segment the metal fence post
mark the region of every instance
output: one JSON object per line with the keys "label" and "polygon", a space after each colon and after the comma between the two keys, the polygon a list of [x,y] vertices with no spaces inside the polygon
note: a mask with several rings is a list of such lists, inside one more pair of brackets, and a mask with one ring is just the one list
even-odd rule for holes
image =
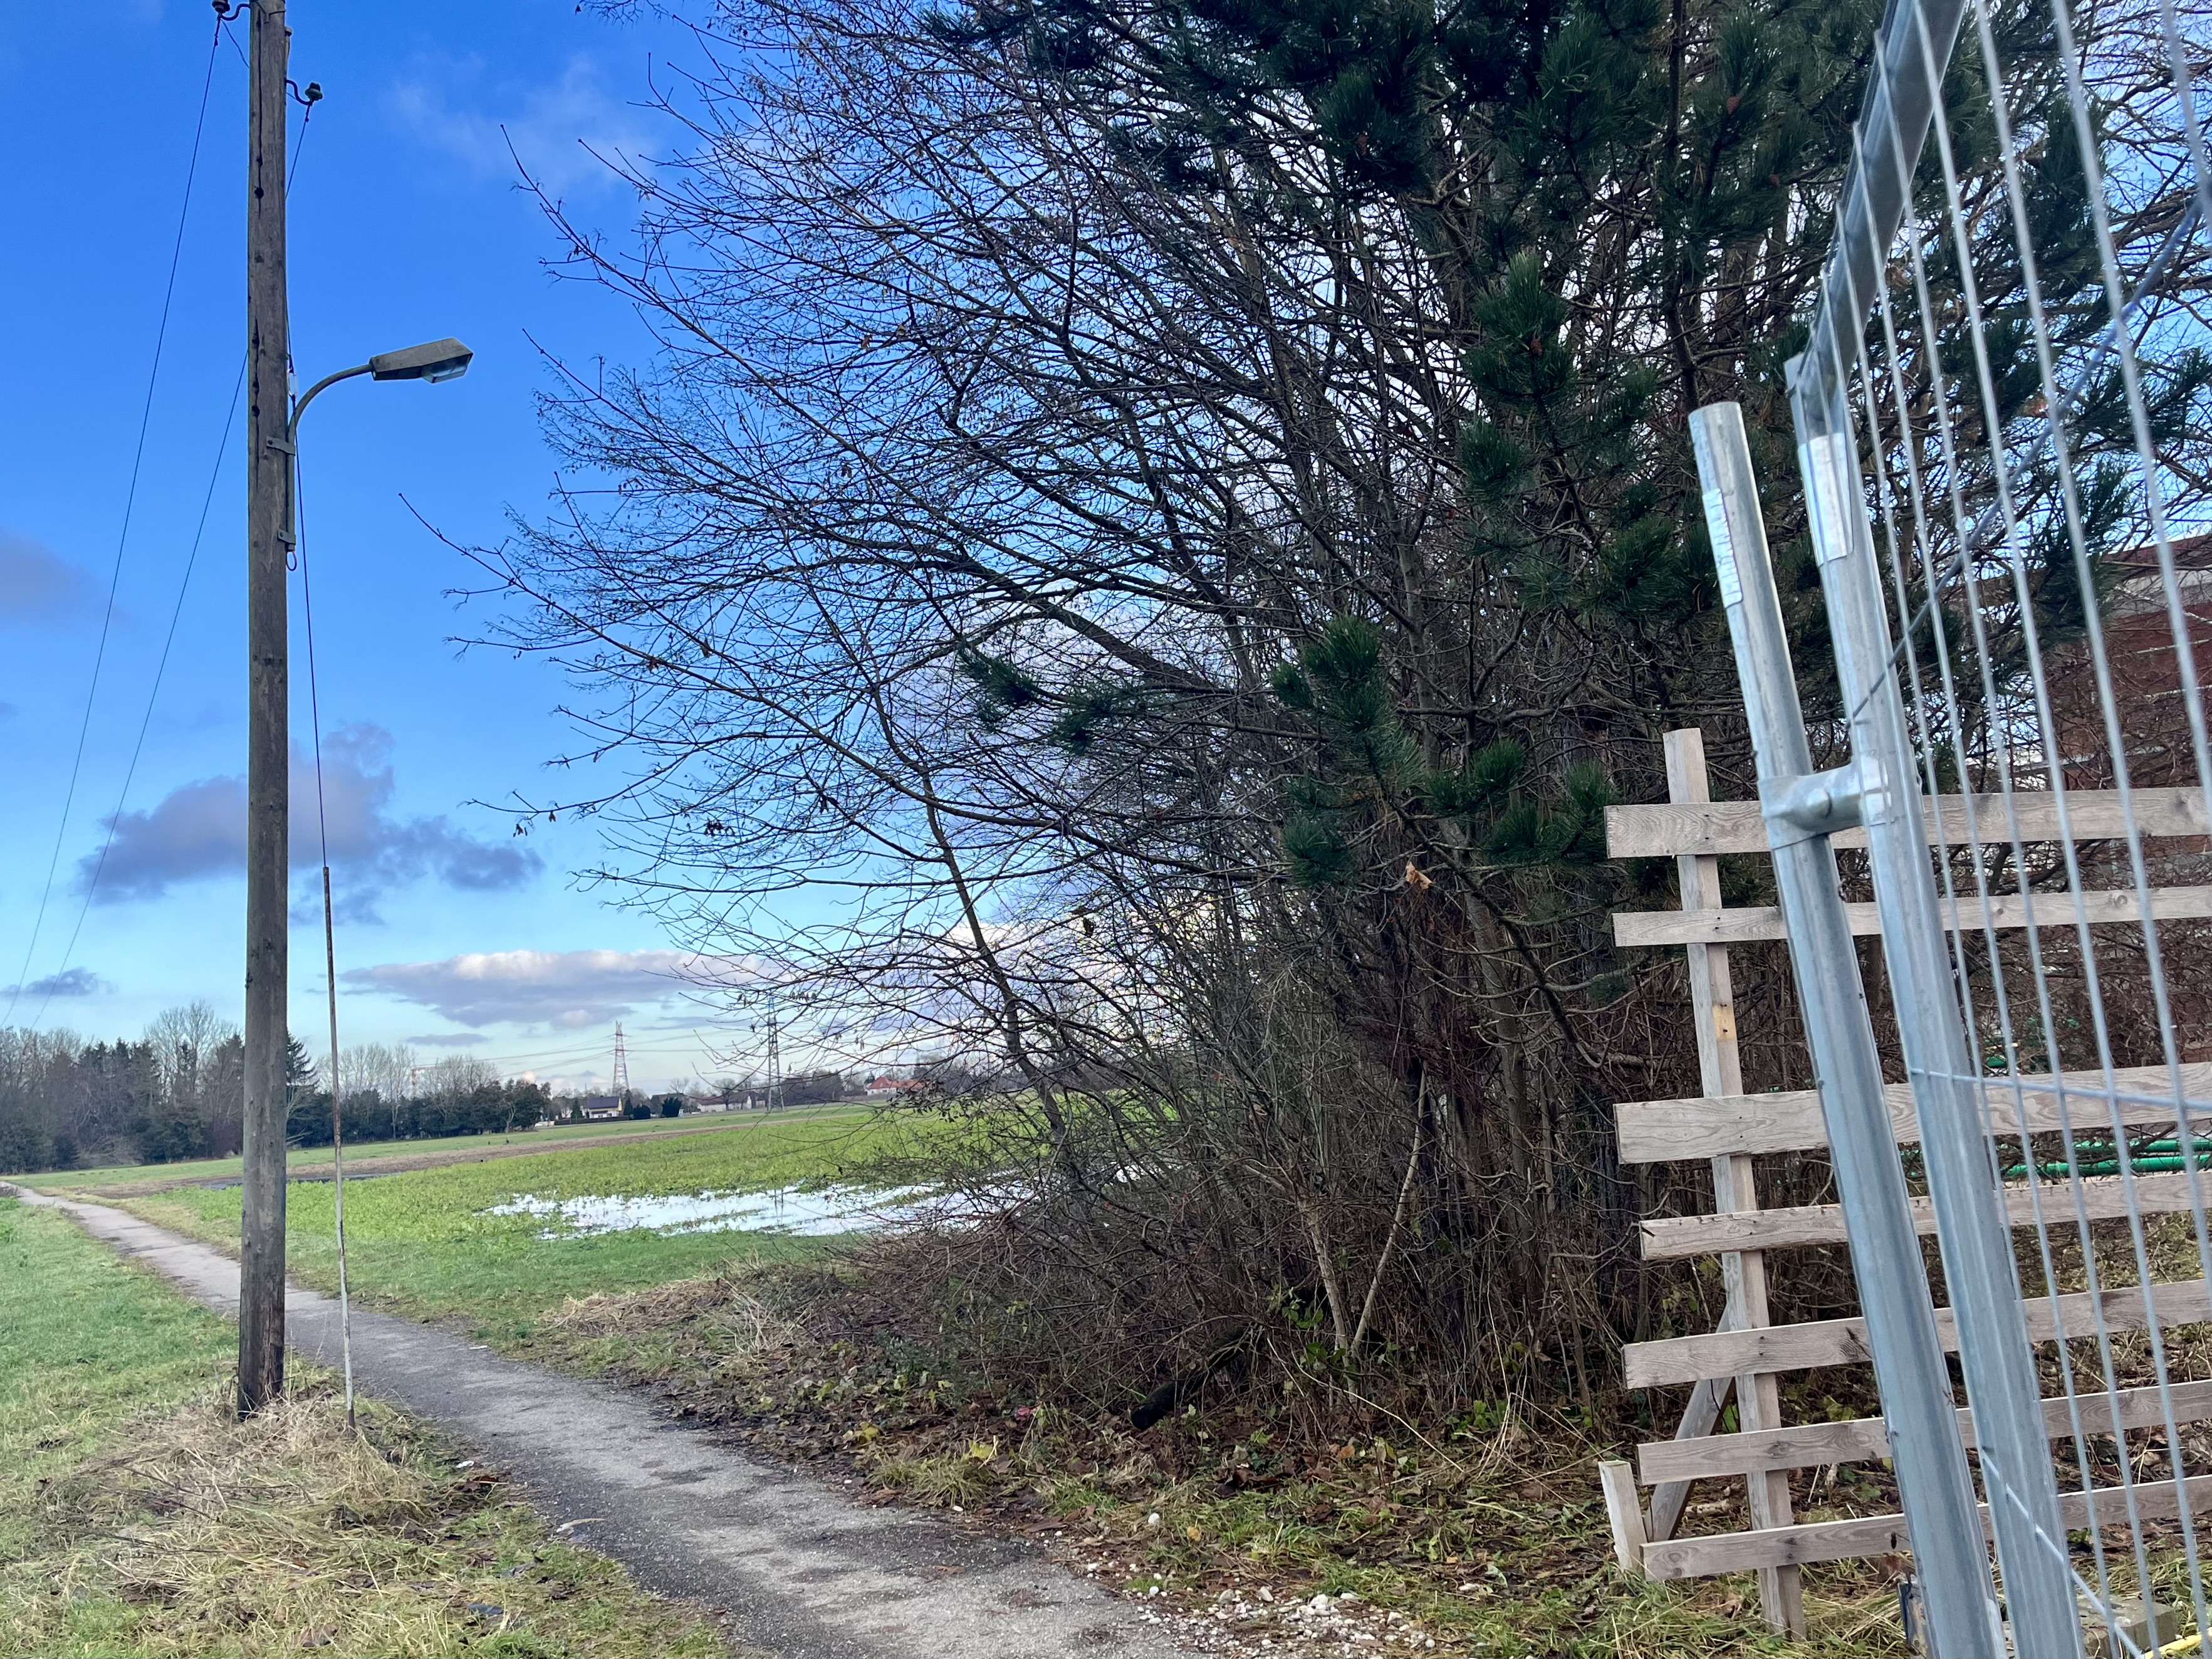
{"label": "metal fence post", "polygon": [[1800,375],[1801,358],[1790,366],[1799,459],[1846,712],[1890,985],[1905,1060],[1919,1115],[1924,1161],[1996,1544],[2003,1589],[2018,1652],[2033,1659],[2069,1659],[2083,1651],[2067,1547],[2001,1179],[1982,1121],[1980,1068],[1969,1045],[1921,811],[1920,775],[1907,726],[1845,389],[1840,377]]}
{"label": "metal fence post", "polygon": [[2004,1647],[1983,1533],[1883,1086],[1881,1070],[1828,836],[1831,828],[1806,828],[1791,790],[1812,775],[1810,756],[1740,408],[1723,402],[1694,411],[1690,422],[1708,524],[1755,750],[1777,885],[1850,1244],[1851,1256],[1906,1521],[1924,1594],[1931,1652],[1945,1659],[2002,1656]]}

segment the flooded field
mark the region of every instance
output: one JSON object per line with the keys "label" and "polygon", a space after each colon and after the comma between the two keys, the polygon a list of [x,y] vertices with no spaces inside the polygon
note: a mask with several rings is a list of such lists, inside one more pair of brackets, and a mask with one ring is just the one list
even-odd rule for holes
{"label": "flooded field", "polygon": [[800,1237],[828,1237],[874,1230],[929,1214],[940,1200],[920,1189],[891,1190],[851,1186],[811,1188],[787,1187],[769,1191],[705,1191],[686,1194],[590,1194],[558,1197],[525,1194],[483,1212],[501,1216],[522,1214],[544,1218],[550,1224],[538,1233],[542,1240],[647,1229],[661,1236],[719,1231],[770,1232]]}
{"label": "flooded field", "polygon": [[[517,1333],[568,1298],[624,1291],[717,1271],[734,1261],[820,1260],[905,1221],[960,1218],[970,1212],[909,1172],[929,1162],[932,1139],[959,1133],[933,1119],[866,1114],[816,1120],[757,1119],[708,1132],[586,1145],[549,1146],[531,1154],[390,1173],[349,1185],[345,1205],[351,1287],[357,1293],[425,1317],[463,1316],[484,1331]],[[334,1190],[317,1181],[287,1188],[288,1265],[295,1275],[326,1291],[336,1282]],[[192,1186],[128,1200],[147,1218],[235,1249],[241,1191]]]}

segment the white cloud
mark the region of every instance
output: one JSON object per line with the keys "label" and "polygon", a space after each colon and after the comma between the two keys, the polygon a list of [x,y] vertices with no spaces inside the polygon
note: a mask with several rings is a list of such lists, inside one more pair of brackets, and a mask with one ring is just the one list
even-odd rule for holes
{"label": "white cloud", "polygon": [[526,1024],[567,1030],[596,1027],[628,1016],[639,1007],[676,997],[701,977],[704,960],[681,951],[592,950],[562,951],[518,951],[463,954],[440,961],[386,964],[349,971],[341,976],[349,984],[431,1009],[457,1024],[475,1027],[502,1023]]}
{"label": "white cloud", "polygon": [[[392,887],[429,875],[449,887],[470,890],[511,890],[534,878],[543,865],[534,851],[504,842],[485,842],[453,826],[441,816],[399,818],[389,811],[394,790],[391,734],[371,724],[341,726],[325,738],[321,799],[328,817],[328,848],[341,907],[349,920],[374,920],[377,901]],[[174,884],[242,873],[246,859],[246,781],[234,775],[182,785],[146,811],[124,812],[112,820],[112,837],[105,852],[89,851],[77,863],[76,890],[93,889],[97,903],[158,898]],[[322,864],[316,775],[311,753],[295,748],[290,778],[290,861],[294,870],[313,870]]]}
{"label": "white cloud", "polygon": [[587,57],[573,56],[556,80],[544,86],[483,88],[478,64],[452,64],[396,82],[386,97],[392,118],[421,143],[449,155],[481,179],[514,179],[518,166],[541,186],[556,196],[619,182],[606,163],[617,157],[641,157],[653,149],[641,112],[620,102],[605,90],[598,68]]}

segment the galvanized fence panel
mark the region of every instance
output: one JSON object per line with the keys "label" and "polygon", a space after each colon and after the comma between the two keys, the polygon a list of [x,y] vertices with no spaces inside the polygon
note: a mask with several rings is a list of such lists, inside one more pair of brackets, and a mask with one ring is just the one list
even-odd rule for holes
{"label": "galvanized fence panel", "polygon": [[[1778,847],[1816,844],[1828,878],[1779,888],[1801,989],[1823,972],[1857,985],[1833,878],[1832,834],[1862,825],[1898,1044],[1923,1133],[1918,1170],[1933,1204],[2014,1651],[2078,1654],[2084,1617],[2112,1652],[2141,1652],[2156,1638],[2130,1603],[2148,1599],[2208,1627],[2199,1511],[2212,1504],[2212,1344],[2204,1323],[2212,1273],[2212,1095],[2194,1060],[2212,1051],[2212,940],[2196,896],[2212,872],[2212,757],[2198,658],[2212,649],[2212,352],[2201,233],[2212,207],[2197,77],[2212,59],[2202,20],[2172,0],[2123,7],[1896,2],[1885,21],[1818,313],[1790,380],[1808,519],[1830,624],[1850,765],[1811,776],[1764,546],[1746,546],[1749,458],[1733,409],[1695,417],[1709,521],[1759,750],[1763,815]],[[1940,1653],[1996,1651],[1978,1526],[1965,1565],[1957,1503],[1915,1502],[1914,1486],[1955,1481],[1942,1457],[1906,1461],[1899,1473]],[[1822,1066],[1830,1121],[1887,1121],[1878,1085]],[[1863,1291],[1870,1256],[1894,1254],[1893,1222],[1863,1227],[1847,1179],[1844,1195]],[[1891,1400],[1895,1359],[1881,1377],[1893,1439],[1930,1388]],[[1858,1042],[1810,1000],[1815,1045]]]}

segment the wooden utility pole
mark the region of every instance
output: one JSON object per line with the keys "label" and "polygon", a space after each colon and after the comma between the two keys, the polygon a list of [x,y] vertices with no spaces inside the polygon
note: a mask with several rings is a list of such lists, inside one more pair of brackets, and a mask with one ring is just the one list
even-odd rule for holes
{"label": "wooden utility pole", "polygon": [[287,27],[284,0],[251,0],[249,209],[247,247],[250,401],[248,471],[249,738],[242,1224],[238,1408],[244,1416],[276,1400],[283,1389],[285,1337],[286,1060],[288,1046],[289,728],[287,549],[290,465],[289,326],[286,266]]}

